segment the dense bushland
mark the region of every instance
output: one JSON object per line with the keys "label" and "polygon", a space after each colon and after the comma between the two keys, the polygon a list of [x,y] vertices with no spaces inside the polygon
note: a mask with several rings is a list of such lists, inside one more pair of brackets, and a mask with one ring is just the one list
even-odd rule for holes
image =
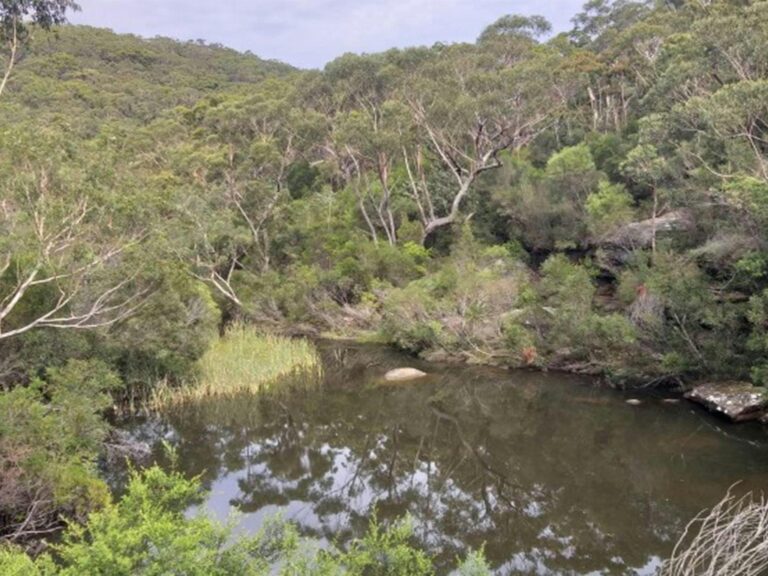
{"label": "dense bushland", "polygon": [[59,528],[62,516],[81,521],[107,497],[93,465],[106,431],[100,418],[113,403],[130,405],[151,397],[158,387],[177,387],[199,378],[200,361],[225,326],[237,320],[276,330],[381,338],[416,354],[514,366],[551,367],[597,373],[625,383],[684,383],[705,376],[768,383],[768,54],[768,4],[760,1],[664,2],[592,0],[575,19],[573,31],[548,37],[549,25],[541,19],[506,15],[491,25],[476,42],[342,56],[319,71],[301,71],[215,46],[122,36],[94,28],[57,26],[73,2],[10,2],[0,6],[6,75],[0,94],[0,515],[2,537],[18,540]]}
{"label": "dense bushland", "polygon": [[[2,101],[3,177],[2,371],[7,387],[69,358],[101,357],[123,376],[130,397],[162,380],[186,380],[222,321],[239,318],[284,329],[351,335],[375,333],[413,352],[514,365],[535,365],[605,373],[634,382],[688,380],[705,374],[764,381],[765,198],[766,194],[762,47],[767,16],[762,2],[665,5],[600,2],[587,5],[571,33],[539,41],[549,27],[538,18],[502,17],[475,43],[342,56],[321,71],[298,71],[214,46],[120,36],[90,28],[64,27],[54,33],[35,32],[23,46]],[[95,328],[83,335],[67,328]]]}

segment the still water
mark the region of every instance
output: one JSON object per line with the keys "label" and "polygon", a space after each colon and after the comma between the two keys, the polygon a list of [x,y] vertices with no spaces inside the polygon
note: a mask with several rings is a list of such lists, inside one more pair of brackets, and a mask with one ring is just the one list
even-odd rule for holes
{"label": "still water", "polygon": [[[155,443],[161,460],[161,439],[176,445],[181,469],[191,475],[200,475],[210,493],[206,507],[222,519],[236,508],[242,530],[256,531],[265,519],[278,513],[300,526],[307,535],[339,543],[363,533],[374,511],[382,522],[409,514],[414,518],[418,538],[446,567],[469,548],[485,546],[486,556],[500,575],[515,574],[654,574],[662,558],[668,555],[686,523],[703,508],[713,505],[738,480],[738,491],[768,489],[768,435],[759,425],[731,426],[687,403],[669,404],[656,397],[644,397],[640,407],[626,404],[627,395],[601,387],[593,380],[560,375],[424,364],[386,348],[336,343],[322,345],[325,370],[324,383],[275,396],[204,402],[130,425],[134,435]],[[388,369],[411,365],[431,373],[428,378],[412,383],[387,384],[381,378]]]}

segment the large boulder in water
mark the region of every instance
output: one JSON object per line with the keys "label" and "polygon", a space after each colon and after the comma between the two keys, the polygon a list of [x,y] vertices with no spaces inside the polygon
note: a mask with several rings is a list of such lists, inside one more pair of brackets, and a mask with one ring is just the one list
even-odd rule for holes
{"label": "large boulder in water", "polygon": [[388,371],[384,377],[387,382],[398,382],[414,380],[427,376],[426,373],[414,368],[400,368]]}
{"label": "large boulder in water", "polygon": [[764,415],[768,409],[768,391],[754,386],[747,382],[725,382],[721,383],[705,383],[697,386],[685,395],[688,399],[703,405],[712,411],[723,415],[735,422],[743,422],[757,419]]}

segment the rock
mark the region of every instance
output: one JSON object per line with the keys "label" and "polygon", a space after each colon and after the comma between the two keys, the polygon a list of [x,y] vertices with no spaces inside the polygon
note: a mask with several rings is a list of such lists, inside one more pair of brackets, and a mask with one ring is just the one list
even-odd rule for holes
{"label": "rock", "polygon": [[594,240],[594,244],[600,249],[598,253],[598,263],[600,267],[612,273],[616,273],[627,264],[629,259],[636,249],[651,247],[655,229],[657,237],[673,234],[683,234],[690,233],[695,230],[696,224],[692,212],[688,210],[677,210],[656,217],[655,223],[652,219],[629,223],[619,228],[606,236]]}
{"label": "rock", "polygon": [[454,364],[462,362],[462,358],[457,355],[453,355],[446,351],[441,349],[433,349],[425,351],[421,354],[421,358],[431,363],[452,363]]}
{"label": "rock", "polygon": [[624,225],[606,237],[602,238],[599,243],[602,246],[611,246],[625,248],[633,247],[638,248],[651,246],[655,229],[657,236],[667,233],[682,232],[689,232],[696,228],[692,213],[687,210],[677,210],[657,217],[654,224],[654,219],[649,219]]}
{"label": "rock", "polygon": [[768,406],[768,395],[764,389],[753,386],[750,382],[723,382],[721,383],[707,383],[699,385],[685,395],[686,398],[703,405],[713,412],[722,414],[735,422],[743,422],[757,419],[764,415]]}
{"label": "rock", "polygon": [[399,368],[387,372],[384,377],[386,381],[393,382],[399,382],[417,379],[427,376],[426,373],[414,368]]}
{"label": "rock", "polygon": [[626,404],[633,406],[638,406],[642,404],[642,401],[638,399],[628,399],[627,401],[626,399]]}

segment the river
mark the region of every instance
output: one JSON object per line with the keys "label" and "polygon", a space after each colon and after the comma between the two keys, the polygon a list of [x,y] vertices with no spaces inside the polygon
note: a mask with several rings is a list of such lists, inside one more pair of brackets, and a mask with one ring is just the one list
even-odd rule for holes
{"label": "river", "polygon": [[[276,395],[207,401],[125,424],[132,434],[153,444],[162,463],[161,440],[176,446],[180,468],[189,475],[200,475],[209,495],[205,507],[221,519],[237,508],[239,530],[256,531],[268,517],[280,513],[309,536],[341,543],[364,532],[374,510],[382,522],[411,514],[418,538],[445,568],[470,547],[482,547],[498,574],[651,575],[671,550],[688,521],[703,508],[715,504],[737,480],[737,491],[768,489],[768,437],[760,425],[732,426],[687,403],[667,403],[659,395],[638,396],[611,390],[588,378],[478,367],[429,365],[384,347],[326,342],[320,345],[325,367],[323,384],[302,386]],[[414,365],[431,375],[412,383],[386,384],[381,377],[389,368]],[[626,403],[629,397],[643,400],[637,407]]]}

